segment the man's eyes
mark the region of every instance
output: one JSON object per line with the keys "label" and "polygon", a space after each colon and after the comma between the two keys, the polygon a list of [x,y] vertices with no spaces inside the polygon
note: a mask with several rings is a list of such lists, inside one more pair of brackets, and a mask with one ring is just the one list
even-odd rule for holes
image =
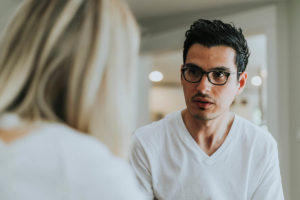
{"label": "man's eyes", "polygon": [[191,74],[201,74],[202,72],[202,70],[195,68],[191,68],[193,67],[189,68],[188,67],[188,72]]}
{"label": "man's eyes", "polygon": [[[208,72],[217,77],[219,76],[222,77],[220,76],[225,76],[228,72],[223,71],[219,70],[215,70],[217,71],[212,71]],[[203,72],[206,73],[202,70],[197,68],[191,68],[193,67],[189,68],[188,67],[188,72],[191,73],[196,74],[196,73],[198,74],[202,74]]]}
{"label": "man's eyes", "polygon": [[226,72],[224,71],[213,71],[211,72],[214,78],[215,77],[221,77],[226,76]]}

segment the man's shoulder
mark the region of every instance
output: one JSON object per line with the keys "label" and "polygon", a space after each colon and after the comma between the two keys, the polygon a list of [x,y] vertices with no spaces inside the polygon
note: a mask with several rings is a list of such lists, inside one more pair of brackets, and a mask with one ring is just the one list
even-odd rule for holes
{"label": "man's shoulder", "polygon": [[272,147],[277,146],[276,140],[275,140],[273,136],[268,130],[266,126],[259,126],[248,120],[242,117],[236,115],[238,122],[240,133],[241,138],[247,141],[252,141],[250,142],[254,143],[259,146],[264,146],[264,147],[268,146]]}
{"label": "man's shoulder", "polygon": [[180,116],[180,111],[177,111],[172,113],[165,116],[165,117],[158,121],[156,121],[141,127],[137,129],[134,133],[133,138],[134,140],[140,142],[138,143],[142,143],[143,146],[148,144],[151,145],[155,144],[156,145],[160,145],[157,143],[163,142],[165,137],[168,135],[171,126],[173,127],[176,122]]}

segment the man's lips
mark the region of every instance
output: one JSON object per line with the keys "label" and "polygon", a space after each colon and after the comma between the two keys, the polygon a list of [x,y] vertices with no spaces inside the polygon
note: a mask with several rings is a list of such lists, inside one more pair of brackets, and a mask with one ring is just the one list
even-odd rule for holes
{"label": "man's lips", "polygon": [[198,102],[209,103],[213,104],[214,103],[210,98],[200,97],[195,97],[191,99],[193,100],[191,101]]}
{"label": "man's lips", "polygon": [[215,103],[211,100],[210,99],[197,97],[198,98],[193,98],[192,100],[197,106],[197,107],[205,109],[209,107]]}
{"label": "man's lips", "polygon": [[214,104],[209,102],[194,101],[194,102],[198,108],[203,109],[207,109],[212,105]]}

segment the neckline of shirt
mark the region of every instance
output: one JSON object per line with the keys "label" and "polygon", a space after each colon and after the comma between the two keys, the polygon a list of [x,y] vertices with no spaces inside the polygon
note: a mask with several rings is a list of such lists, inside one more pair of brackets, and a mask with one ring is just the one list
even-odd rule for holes
{"label": "neckline of shirt", "polygon": [[215,152],[210,156],[203,151],[198,145],[194,139],[190,134],[185,125],[181,114],[181,111],[177,111],[177,116],[178,124],[181,130],[177,132],[184,143],[188,144],[188,145],[193,152],[195,152],[197,159],[199,159],[209,165],[213,164],[228,148],[233,141],[236,137],[235,136],[238,132],[234,130],[238,128],[239,121],[239,117],[235,113],[234,116],[234,120],[227,136],[222,145],[218,148],[216,152]]}

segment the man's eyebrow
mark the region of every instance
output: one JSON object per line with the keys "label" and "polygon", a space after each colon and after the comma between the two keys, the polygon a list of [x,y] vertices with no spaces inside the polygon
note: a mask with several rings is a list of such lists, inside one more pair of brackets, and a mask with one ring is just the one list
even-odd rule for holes
{"label": "man's eyebrow", "polygon": [[[209,70],[210,71],[222,71],[229,72],[231,71],[229,67],[222,66],[218,66],[216,67],[215,67]],[[199,68],[199,69],[204,71],[202,67],[197,65],[193,63],[186,63],[186,66],[191,67]]]}
{"label": "man's eyebrow", "polygon": [[197,69],[204,71],[202,67],[197,65],[193,63],[188,63],[187,62],[186,67],[198,68]]}
{"label": "man's eyebrow", "polygon": [[217,71],[215,70],[222,71],[230,71],[230,68],[223,66],[217,66],[219,67],[215,67],[209,70],[212,71]]}
{"label": "man's eyebrow", "polygon": [[185,65],[189,67],[196,67],[201,68],[201,66],[199,66],[193,63],[186,63]]}

